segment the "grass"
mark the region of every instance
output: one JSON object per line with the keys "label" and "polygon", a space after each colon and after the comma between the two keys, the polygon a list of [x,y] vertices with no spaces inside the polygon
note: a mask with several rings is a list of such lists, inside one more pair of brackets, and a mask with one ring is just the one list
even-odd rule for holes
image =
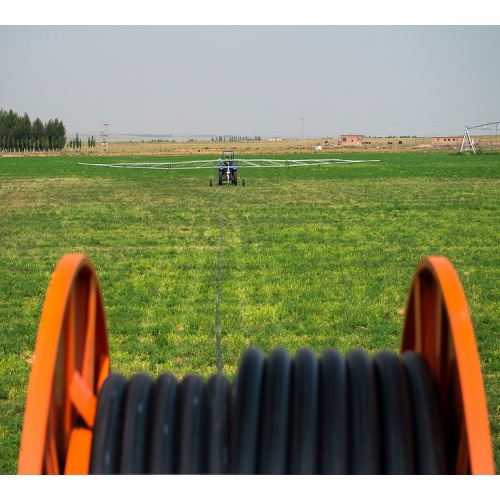
{"label": "grass", "polygon": [[[416,263],[426,255],[442,255],[450,259],[459,274],[469,304],[481,358],[497,471],[500,465],[500,397],[498,390],[500,355],[497,338],[500,327],[500,217],[500,173],[498,155],[461,156],[449,153],[380,153],[378,164],[339,165],[327,168],[265,169],[238,173],[246,179],[246,187],[209,187],[206,171],[139,171],[77,166],[78,158],[0,158],[0,384],[0,474],[15,474],[31,358],[45,294],[54,269],[62,256],[70,252],[85,252],[94,262],[103,292],[113,369],[128,376],[142,370],[154,376],[167,370],[179,378],[195,371],[206,378],[218,369],[214,328],[216,271],[223,229],[220,314],[223,373],[233,377],[243,350],[252,344],[266,351],[282,345],[292,352],[307,346],[319,352],[331,345],[344,353],[358,346],[372,353],[385,348],[398,352],[409,286]],[[367,157],[351,153],[348,158]],[[128,159],[113,157],[110,162]]]}

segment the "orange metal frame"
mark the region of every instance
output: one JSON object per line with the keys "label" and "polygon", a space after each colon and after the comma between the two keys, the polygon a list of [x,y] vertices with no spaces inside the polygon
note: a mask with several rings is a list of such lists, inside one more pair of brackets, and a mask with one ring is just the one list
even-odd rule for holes
{"label": "orange metal frame", "polygon": [[83,254],[69,254],[62,258],[54,272],[47,292],[39,326],[28,388],[18,464],[18,474],[88,474],[92,433],[98,392],[110,369],[108,341],[101,291],[96,273],[90,260]]}
{"label": "orange metal frame", "polygon": [[[69,254],[62,258],[54,273],[48,289],[39,327],[32,370],[29,380],[18,467],[18,474],[88,474],[92,435],[98,391],[111,370],[106,325],[101,292],[96,273],[90,260],[83,254]],[[486,401],[479,358],[469,311],[459,278],[450,262],[444,257],[429,257],[419,262],[415,270],[409,294],[404,325],[401,351],[414,350],[423,355],[429,364],[437,381],[445,427],[448,432],[448,454],[453,456],[451,474],[494,474],[494,465]]]}
{"label": "orange metal frame", "polygon": [[409,295],[403,331],[402,350],[414,350],[423,355],[429,364],[437,382],[448,438],[448,456],[454,458],[453,468],[449,473],[460,474],[494,474],[494,464],[486,400],[479,357],[469,310],[460,280],[452,264],[445,257],[429,257],[420,261],[415,270]]}

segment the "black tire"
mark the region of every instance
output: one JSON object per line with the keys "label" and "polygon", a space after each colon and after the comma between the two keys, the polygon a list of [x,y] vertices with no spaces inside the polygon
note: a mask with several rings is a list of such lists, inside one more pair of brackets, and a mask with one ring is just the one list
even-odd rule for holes
{"label": "black tire", "polygon": [[245,187],[245,179],[242,179],[242,186]]}
{"label": "black tire", "polygon": [[149,375],[142,373],[136,373],[130,380],[127,385],[124,418],[120,472],[127,475],[136,474],[146,474],[146,467],[148,438],[150,406],[150,400],[151,390],[153,382]]}
{"label": "black tire", "polygon": [[127,381],[123,375],[119,374],[111,373],[105,380],[98,395],[97,406],[92,437],[90,460],[89,469],[89,474],[119,474],[120,470],[120,462],[122,431],[123,411]]}
{"label": "black tire", "polygon": [[287,350],[280,348],[276,348],[270,353],[265,361],[263,378],[262,407],[260,421],[258,467],[258,473],[268,475],[287,474],[287,466],[288,423],[291,381],[292,360]]}
{"label": "black tire", "polygon": [[176,411],[178,411],[178,383],[176,378],[171,374],[166,373],[159,376],[154,383],[151,406],[151,422],[150,447],[149,470],[150,474],[171,474],[175,473],[175,437],[177,433]]}

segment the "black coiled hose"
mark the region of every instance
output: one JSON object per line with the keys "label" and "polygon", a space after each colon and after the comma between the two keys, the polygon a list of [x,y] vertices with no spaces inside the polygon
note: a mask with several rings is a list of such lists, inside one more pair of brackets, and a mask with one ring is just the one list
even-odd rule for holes
{"label": "black coiled hose", "polygon": [[106,379],[99,394],[93,434],[89,473],[94,474],[447,474],[444,434],[435,381],[425,360],[414,351],[406,352],[399,356],[389,351],[378,352],[372,357],[360,349],[351,350],[345,357],[333,349],[327,349],[319,357],[309,348],[298,350],[293,359],[286,349],[276,348],[266,356],[257,348],[249,348],[243,353],[237,375],[232,383],[219,372],[206,381],[192,373],[179,382],[170,374],[163,374],[154,381],[144,373],[135,374],[128,382],[122,375],[112,373]]}

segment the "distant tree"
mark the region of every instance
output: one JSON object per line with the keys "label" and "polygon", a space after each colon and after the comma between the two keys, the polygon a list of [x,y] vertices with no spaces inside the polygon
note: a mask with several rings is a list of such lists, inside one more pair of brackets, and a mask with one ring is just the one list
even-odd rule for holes
{"label": "distant tree", "polygon": [[[64,146],[66,142],[66,129],[62,121],[56,120],[58,135],[58,149],[62,149]],[[81,141],[80,143],[80,148],[81,146]]]}
{"label": "distant tree", "polygon": [[33,123],[26,112],[22,117],[12,110],[7,111],[0,109],[0,140],[2,149],[15,149],[20,150],[33,149],[38,150],[42,148],[62,149],[66,142],[66,132],[64,124],[57,119],[50,120],[45,126],[38,117]]}
{"label": "distant tree", "polygon": [[63,148],[66,142],[66,132],[64,124],[57,119],[54,120],[50,119],[45,126],[45,136],[48,142],[48,148],[54,150],[58,150]]}
{"label": "distant tree", "polygon": [[21,149],[27,149],[30,143],[31,139],[31,121],[26,112],[21,119],[19,118],[17,129],[18,129],[19,138],[21,145]]}
{"label": "distant tree", "polygon": [[39,150],[42,145],[42,140],[45,134],[45,129],[44,125],[40,119],[41,118],[37,118],[32,124],[31,135],[33,143],[35,150]]}
{"label": "distant tree", "polygon": [[17,127],[18,127],[19,116],[13,110],[9,110],[9,112],[0,109],[0,134],[6,137],[4,146],[6,150],[10,150],[15,148],[16,143],[16,139],[18,135]]}
{"label": "distant tree", "polygon": [[44,136],[46,147],[43,149],[54,149],[54,145],[56,136],[55,126],[54,122],[51,118],[45,125],[45,132]]}

